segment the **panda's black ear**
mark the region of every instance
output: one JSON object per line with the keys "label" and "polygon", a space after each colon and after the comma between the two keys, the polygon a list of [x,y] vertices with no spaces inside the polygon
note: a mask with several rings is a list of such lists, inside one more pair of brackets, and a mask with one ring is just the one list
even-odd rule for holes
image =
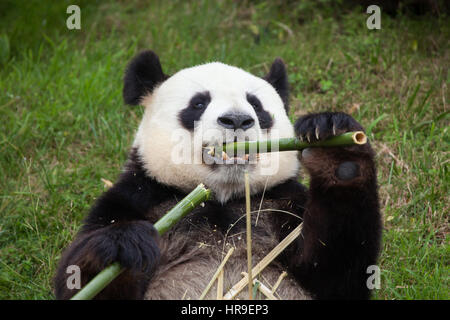
{"label": "panda's black ear", "polygon": [[285,64],[281,58],[276,58],[272,64],[269,73],[263,78],[267,81],[275,88],[277,92],[280,96],[284,104],[287,113],[289,110],[289,89],[288,78]]}
{"label": "panda's black ear", "polygon": [[123,98],[126,104],[133,105],[138,105],[141,101],[142,97],[152,92],[157,85],[168,78],[163,72],[158,56],[153,51],[147,50],[135,56],[129,64],[126,70],[124,78]]}

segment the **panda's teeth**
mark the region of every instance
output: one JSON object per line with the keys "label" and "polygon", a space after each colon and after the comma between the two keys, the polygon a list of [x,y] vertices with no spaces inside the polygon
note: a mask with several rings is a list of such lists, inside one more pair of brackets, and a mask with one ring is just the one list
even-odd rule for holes
{"label": "panda's teeth", "polygon": [[229,160],[229,158],[227,154],[223,151],[222,152],[222,159],[225,160]]}

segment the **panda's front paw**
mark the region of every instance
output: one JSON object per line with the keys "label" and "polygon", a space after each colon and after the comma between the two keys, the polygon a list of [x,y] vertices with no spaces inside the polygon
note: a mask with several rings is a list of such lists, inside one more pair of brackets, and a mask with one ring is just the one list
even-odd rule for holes
{"label": "panda's front paw", "polygon": [[92,257],[90,263],[102,269],[114,262],[119,262],[121,266],[130,271],[140,273],[150,273],[155,269],[160,259],[160,252],[157,240],[158,233],[151,223],[147,221],[132,221],[128,222],[116,222],[105,228],[97,230],[86,239],[86,243],[84,250],[88,249],[89,253],[86,257]]}
{"label": "panda's front paw", "polygon": [[337,112],[324,112],[322,113],[308,114],[299,118],[295,124],[295,133],[301,140],[311,142],[321,141],[340,134],[351,131],[362,131],[363,127],[353,118],[345,113]]}
{"label": "panda's front paw", "polygon": [[76,289],[68,287],[69,275],[67,271],[69,266],[78,266],[81,270],[81,285],[83,286],[101,271],[116,261],[126,269],[122,274],[97,295],[95,299],[110,299],[114,298],[127,299],[138,299],[142,298],[144,290],[151,274],[157,267],[160,261],[160,250],[157,243],[158,233],[150,222],[141,220],[126,221],[120,222],[112,220],[109,225],[98,228],[86,228],[80,232],[75,240],[65,252],[61,258],[55,279],[55,295],[57,299],[68,299],[76,293]]}
{"label": "panda's front paw", "polygon": [[[300,158],[304,168],[310,173],[312,179],[319,182],[320,186],[346,186],[364,183],[369,179],[373,179],[374,175],[373,153],[369,144],[359,146],[338,147],[320,148],[308,148],[303,150],[300,154]],[[364,131],[363,127],[354,119],[350,116],[344,113],[338,113],[324,112],[326,113],[309,114],[299,118],[295,124],[295,131],[297,136],[304,141],[314,142],[327,139],[340,134],[351,131]]]}

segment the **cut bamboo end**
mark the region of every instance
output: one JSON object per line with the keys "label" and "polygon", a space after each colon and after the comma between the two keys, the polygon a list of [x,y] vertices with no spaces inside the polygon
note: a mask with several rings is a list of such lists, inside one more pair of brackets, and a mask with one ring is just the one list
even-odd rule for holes
{"label": "cut bamboo end", "polygon": [[166,214],[154,224],[155,229],[157,230],[160,235],[164,234],[166,232],[176,223],[193,210],[200,204],[210,199],[211,193],[209,189],[206,189],[204,184],[200,183],[193,191],[184,198],[174,207]]}
{"label": "cut bamboo end", "polygon": [[355,131],[352,137],[355,144],[362,145],[367,143],[367,138],[366,134],[362,131]]}

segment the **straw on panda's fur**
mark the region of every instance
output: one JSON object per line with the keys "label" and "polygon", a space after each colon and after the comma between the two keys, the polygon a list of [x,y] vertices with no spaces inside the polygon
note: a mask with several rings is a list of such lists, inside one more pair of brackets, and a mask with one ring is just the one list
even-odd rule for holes
{"label": "straw on panda's fur", "polygon": [[[253,285],[259,284],[258,285],[258,290],[270,300],[277,300],[279,299],[275,297],[272,290],[271,290],[259,280],[255,279],[253,281]],[[248,273],[244,272],[240,273],[245,277],[248,277]]]}
{"label": "straw on panda's fur", "polygon": [[[212,278],[200,297],[199,300],[203,300],[216,280],[217,280],[217,300],[226,300],[235,298],[240,291],[247,285],[249,289],[249,300],[253,299],[254,295],[253,291],[256,288],[264,294],[269,300],[277,299],[274,295],[274,293],[287,273],[283,271],[282,273],[271,290],[259,281],[255,279],[249,283],[248,279],[255,277],[269,264],[293,241],[297,238],[301,231],[301,224],[295,229],[284,239],[266,256],[260,261],[256,267],[252,269],[252,264],[251,259],[252,255],[251,242],[251,212],[252,214],[250,203],[250,188],[248,176],[248,172],[244,172],[244,177],[246,201],[247,234],[247,247],[248,269],[250,273],[242,272],[245,277],[230,289],[224,297],[223,294],[223,280],[224,268],[226,263],[234,250],[234,246],[230,249],[224,259],[219,266]],[[258,286],[254,287],[255,283]]]}
{"label": "straw on panda's fur", "polygon": [[234,247],[231,247],[223,260],[216,271],[209,283],[199,298],[199,300],[203,300],[206,295],[207,294],[214,283],[216,279],[217,279],[224,267],[226,263],[231,256],[234,251]]}
{"label": "straw on panda's fur", "polygon": [[[266,267],[290,244],[300,235],[302,228],[302,224],[300,224],[273,249],[252,269],[252,278],[256,277]],[[224,296],[224,300],[230,300],[236,297],[248,283],[249,279],[248,275],[247,275],[230,289]]]}
{"label": "straw on panda's fur", "polygon": [[223,267],[219,274],[217,281],[217,300],[222,300],[223,298],[223,288],[224,276],[224,272]]}
{"label": "straw on panda's fur", "polygon": [[287,276],[287,272],[285,271],[283,271],[280,275],[276,282],[273,286],[271,292],[274,293],[275,293],[276,290],[281,283],[282,280]]}
{"label": "straw on panda's fur", "polygon": [[[252,279],[252,250],[251,227],[251,210],[250,193],[249,176],[246,170],[244,174],[245,181],[245,185],[246,207],[246,229],[247,241],[247,256],[248,276]],[[248,282],[249,300],[252,300],[253,294],[252,286],[254,282],[250,281]]]}

